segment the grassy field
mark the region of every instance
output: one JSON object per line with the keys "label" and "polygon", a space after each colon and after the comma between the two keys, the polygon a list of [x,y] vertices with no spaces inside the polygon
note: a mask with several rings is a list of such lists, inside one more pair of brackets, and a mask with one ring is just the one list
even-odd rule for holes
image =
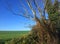
{"label": "grassy field", "polygon": [[18,38],[22,36],[26,35],[30,32],[28,31],[0,31],[0,39],[4,39],[3,40],[7,39]]}

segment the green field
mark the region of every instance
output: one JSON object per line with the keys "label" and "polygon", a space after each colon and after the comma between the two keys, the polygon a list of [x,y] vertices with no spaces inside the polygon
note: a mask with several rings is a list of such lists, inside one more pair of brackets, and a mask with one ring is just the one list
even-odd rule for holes
{"label": "green field", "polygon": [[2,40],[7,39],[18,38],[22,36],[26,35],[30,32],[28,31],[0,31],[0,39],[4,39]]}

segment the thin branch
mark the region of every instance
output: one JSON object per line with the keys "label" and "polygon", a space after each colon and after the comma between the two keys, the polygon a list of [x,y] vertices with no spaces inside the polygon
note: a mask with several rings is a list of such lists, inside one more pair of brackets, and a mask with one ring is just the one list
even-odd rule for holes
{"label": "thin branch", "polygon": [[42,17],[42,11],[38,5],[36,1],[37,0],[33,0],[35,5],[39,12],[41,19]]}
{"label": "thin branch", "polygon": [[36,12],[33,8],[30,2],[28,1],[30,0],[26,0],[28,5],[30,8],[34,16],[35,18],[36,16]]}
{"label": "thin branch", "polygon": [[[43,15],[42,15],[43,11],[40,8],[37,3],[36,0],[34,0],[34,3],[37,9],[38,9],[41,18],[40,18],[40,21],[42,25],[44,25],[44,21],[45,19],[44,18]],[[45,11],[44,12],[45,12]],[[45,14],[45,13],[44,14]]]}
{"label": "thin branch", "polygon": [[33,18],[33,16],[29,14],[28,9],[24,6],[26,5],[22,4],[23,8],[27,14],[25,15],[31,16],[29,17]]}
{"label": "thin branch", "polygon": [[[32,19],[33,17],[32,16],[28,14],[28,10],[23,6],[25,8],[23,8],[25,11],[25,13],[24,13],[20,11],[20,12],[21,13],[17,13],[13,11],[12,6],[12,5],[7,2],[6,3],[8,7],[5,9],[7,9],[15,15],[21,16],[31,20],[34,20]],[[20,8],[18,9],[20,10]]]}

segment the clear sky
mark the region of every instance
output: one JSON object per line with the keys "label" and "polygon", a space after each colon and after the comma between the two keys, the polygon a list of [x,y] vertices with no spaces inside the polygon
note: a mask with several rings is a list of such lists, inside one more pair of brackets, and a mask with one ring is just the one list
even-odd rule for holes
{"label": "clear sky", "polygon": [[[21,12],[19,13],[24,12],[25,12],[22,6],[22,2],[23,3],[30,13],[31,15],[32,13],[26,2],[26,0],[0,0],[0,31],[20,31],[18,30],[22,31],[27,30],[27,31],[32,29],[28,27],[29,24],[34,25],[36,23],[32,21],[20,16],[14,14],[7,8],[12,8],[14,12],[18,13]],[[41,7],[42,9],[43,7],[42,0],[40,0],[39,4]],[[7,3],[8,3],[8,4],[7,5]],[[9,6],[9,4],[10,4],[10,5]],[[33,7],[34,7],[34,6],[33,5]]]}
{"label": "clear sky", "polygon": [[[11,5],[13,10],[15,11],[13,12],[18,12],[18,8],[21,7],[21,2],[22,1],[22,3],[24,3],[26,7],[27,5],[26,6],[26,1],[24,0],[4,0],[0,0],[0,31],[19,31],[20,30],[21,31],[28,30],[26,31],[31,30],[28,26],[29,24],[33,25],[34,23],[34,22],[23,17],[16,15],[15,15],[8,9],[6,8],[9,8],[7,3],[5,2],[7,2]],[[22,10],[23,13],[23,9],[21,8],[19,9]],[[27,8],[28,8],[29,7],[27,7]]]}

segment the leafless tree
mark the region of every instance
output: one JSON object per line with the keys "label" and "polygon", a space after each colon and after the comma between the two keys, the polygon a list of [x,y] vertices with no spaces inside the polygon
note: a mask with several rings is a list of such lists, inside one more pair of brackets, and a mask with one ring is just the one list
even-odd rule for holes
{"label": "leafless tree", "polygon": [[[10,7],[9,8],[12,13],[27,18],[28,19],[36,22],[36,25],[32,28],[32,31],[37,31],[38,37],[39,37],[39,43],[38,44],[44,44],[44,42],[46,42],[46,44],[58,44],[58,35],[57,35],[57,29],[55,27],[56,25],[55,25],[57,21],[55,21],[55,18],[56,18],[56,20],[57,20],[58,18],[56,18],[57,16],[55,16],[55,13],[60,14],[57,12],[58,11],[58,1],[57,0],[55,0],[54,4],[52,4],[52,2],[51,2],[52,0],[25,0],[29,7],[32,13],[32,15],[31,14],[29,14],[28,10],[25,5],[22,3],[22,5],[25,11],[25,13],[21,12],[19,14],[17,13],[17,14],[15,12],[12,11],[12,9],[10,8],[11,6],[9,5]],[[42,4],[43,4],[43,9],[41,9],[41,7],[39,6],[41,2],[42,1]],[[48,13],[48,19],[46,19],[46,13]],[[32,1],[34,3],[34,6],[32,5]],[[37,15],[37,11],[38,11],[38,15]],[[54,15],[54,17],[53,16]],[[39,16],[41,16],[39,17]],[[21,15],[22,14],[22,15]],[[54,18],[54,19],[53,18]],[[53,19],[53,20],[52,20]],[[45,37],[46,36],[46,37]]]}

